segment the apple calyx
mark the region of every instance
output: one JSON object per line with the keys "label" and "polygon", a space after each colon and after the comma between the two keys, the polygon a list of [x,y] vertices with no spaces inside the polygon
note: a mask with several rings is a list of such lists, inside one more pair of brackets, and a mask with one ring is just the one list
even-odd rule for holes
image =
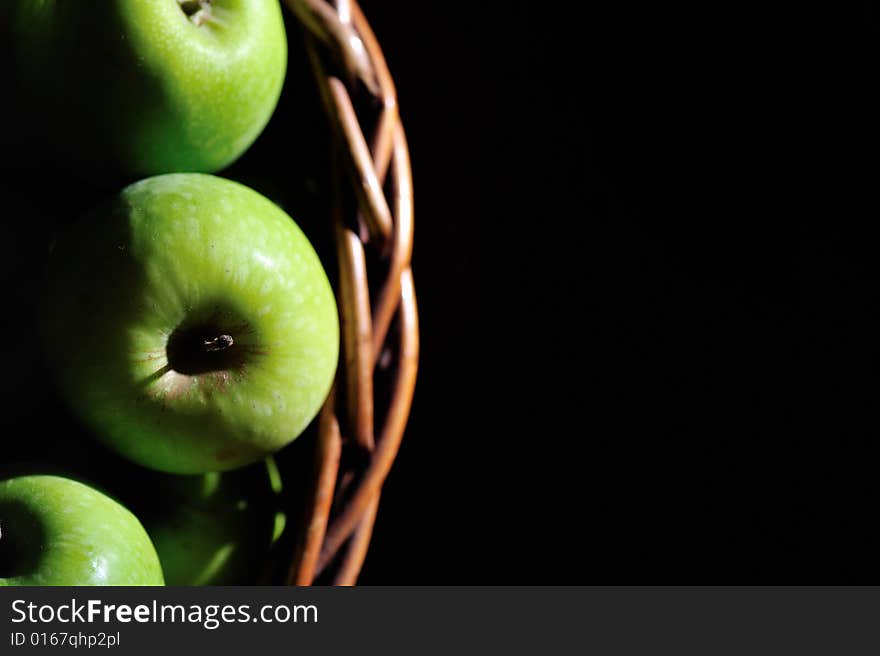
{"label": "apple calyx", "polygon": [[169,337],[166,350],[170,369],[183,375],[195,375],[238,368],[242,365],[243,353],[232,335],[210,326],[178,330]]}
{"label": "apple calyx", "polygon": [[234,345],[234,341],[231,335],[223,334],[213,338],[203,340],[202,345],[205,352],[217,352],[231,347]]}
{"label": "apple calyx", "polygon": [[184,13],[196,26],[200,26],[210,19],[211,15],[210,10],[214,0],[178,0],[179,5]]}

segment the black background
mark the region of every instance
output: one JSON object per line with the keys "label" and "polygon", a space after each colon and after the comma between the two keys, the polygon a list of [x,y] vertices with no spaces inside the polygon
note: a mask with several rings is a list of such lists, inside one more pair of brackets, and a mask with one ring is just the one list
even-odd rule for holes
{"label": "black background", "polygon": [[[628,2],[580,4],[578,16],[564,3],[522,2],[412,3],[365,1],[363,6],[382,44],[396,81],[413,157],[416,209],[414,270],[421,318],[422,358],[412,417],[398,460],[388,480],[362,584],[876,583],[876,374],[880,275],[875,258],[877,109],[873,97],[880,42],[880,12],[868,1],[842,33],[824,16],[809,26],[796,15],[771,16],[766,8]],[[267,131],[241,161],[225,172],[267,194],[290,210],[324,254],[329,251],[319,201],[328,145],[298,35],[291,29],[291,62],[284,99]],[[16,324],[6,321],[4,358],[19,351]],[[32,211],[33,196],[9,210],[7,221]],[[64,195],[68,183],[55,181],[48,190],[32,179],[42,195]],[[12,408],[11,416],[27,424],[31,411]]]}
{"label": "black background", "polygon": [[830,15],[773,14],[765,7],[640,3],[585,3],[577,16],[562,3],[478,3],[461,7],[366,3],[396,76],[415,161],[417,224],[415,268],[424,336],[422,365],[412,421],[385,495],[363,583],[865,583],[877,580],[876,482],[877,304],[880,279],[876,262],[876,102],[872,101],[880,30],[872,2],[841,32]]}

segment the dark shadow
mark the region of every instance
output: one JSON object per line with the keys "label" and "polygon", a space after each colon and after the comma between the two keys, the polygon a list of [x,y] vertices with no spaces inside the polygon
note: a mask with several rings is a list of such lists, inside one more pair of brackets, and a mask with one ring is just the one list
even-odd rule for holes
{"label": "dark shadow", "polygon": [[166,349],[169,366],[172,370],[185,375],[195,375],[238,368],[244,364],[246,353],[241,344],[236,342],[236,338],[218,326],[204,325],[186,329],[175,330],[170,337]]}
{"label": "dark shadow", "polygon": [[0,578],[6,578],[27,576],[35,572],[39,564],[40,556],[46,541],[45,529],[37,516],[29,506],[18,500],[0,501]]}

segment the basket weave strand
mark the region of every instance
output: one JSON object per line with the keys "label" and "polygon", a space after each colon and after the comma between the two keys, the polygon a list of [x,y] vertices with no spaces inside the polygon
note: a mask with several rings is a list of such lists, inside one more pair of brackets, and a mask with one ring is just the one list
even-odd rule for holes
{"label": "basket weave strand", "polygon": [[[355,0],[284,0],[304,29],[306,48],[334,139],[332,220],[338,260],[339,283],[337,293],[341,320],[343,353],[336,384],[320,413],[313,493],[299,532],[300,540],[288,570],[288,584],[311,585],[319,574],[336,585],[354,585],[366,556],[384,482],[399,449],[410,410],[415,384],[419,347],[417,310],[411,268],[413,221],[412,178],[407,142],[397,109],[396,90],[378,42]],[[391,389],[382,408],[374,408],[376,369],[388,370]],[[367,93],[377,108],[375,116],[358,117],[352,97]],[[356,216],[348,217],[341,196],[347,192],[356,199]],[[381,262],[380,274],[368,279],[368,260]],[[342,458],[345,449],[358,450],[364,457]],[[368,139],[364,132],[365,124],[372,126]],[[375,426],[376,416],[383,418],[381,426]]]}

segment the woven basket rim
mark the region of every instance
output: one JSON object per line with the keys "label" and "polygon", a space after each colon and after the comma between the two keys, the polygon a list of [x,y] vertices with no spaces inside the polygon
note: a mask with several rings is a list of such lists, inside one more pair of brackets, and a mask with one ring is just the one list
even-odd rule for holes
{"label": "woven basket rim", "polygon": [[[305,50],[316,80],[333,139],[332,176],[335,185],[331,215],[339,275],[337,295],[342,331],[342,354],[335,384],[320,413],[311,497],[297,530],[298,541],[288,565],[286,583],[294,585],[311,585],[318,577],[337,586],[355,584],[368,549],[383,484],[397,454],[411,407],[418,363],[419,337],[416,300],[411,267],[413,236],[413,205],[412,176],[408,146],[398,111],[396,89],[381,47],[356,0],[283,0],[305,33]],[[367,97],[374,110],[371,117],[355,110],[355,101]],[[387,393],[378,396],[374,384],[378,373],[391,384]],[[354,216],[346,216],[343,194],[354,196]],[[356,452],[357,457],[343,457],[343,452]]]}

